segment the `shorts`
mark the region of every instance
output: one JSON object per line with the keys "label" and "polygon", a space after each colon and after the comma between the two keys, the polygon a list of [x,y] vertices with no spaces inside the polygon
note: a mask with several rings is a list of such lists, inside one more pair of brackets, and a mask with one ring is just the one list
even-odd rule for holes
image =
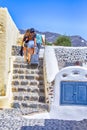
{"label": "shorts", "polygon": [[34,48],[34,41],[32,40],[28,42],[27,45],[28,48]]}

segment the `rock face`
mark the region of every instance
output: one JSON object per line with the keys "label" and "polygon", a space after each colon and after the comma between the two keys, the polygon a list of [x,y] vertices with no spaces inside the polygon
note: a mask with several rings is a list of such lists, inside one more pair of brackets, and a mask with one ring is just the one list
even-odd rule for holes
{"label": "rock face", "polygon": [[71,41],[72,45],[72,46],[76,47],[83,46],[87,46],[87,41],[80,36],[70,36]]}
{"label": "rock face", "polygon": [[1,92],[3,88],[3,86],[6,86],[8,81],[8,77],[10,69],[10,65],[11,53],[11,46],[16,44],[18,35],[19,33],[19,31],[11,18],[11,16],[9,14],[7,9],[5,8],[0,8],[0,90],[1,88],[0,93],[0,95],[2,95]]}

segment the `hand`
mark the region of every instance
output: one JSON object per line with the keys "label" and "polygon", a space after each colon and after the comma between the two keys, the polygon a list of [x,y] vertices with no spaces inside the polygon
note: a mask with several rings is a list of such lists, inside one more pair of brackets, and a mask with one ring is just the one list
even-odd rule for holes
{"label": "hand", "polygon": [[36,44],[34,44],[34,47],[36,47]]}

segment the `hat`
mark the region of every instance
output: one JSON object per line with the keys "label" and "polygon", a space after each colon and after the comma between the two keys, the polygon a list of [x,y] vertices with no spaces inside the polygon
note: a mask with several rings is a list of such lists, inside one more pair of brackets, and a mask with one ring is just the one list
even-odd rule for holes
{"label": "hat", "polygon": [[34,33],[35,32],[34,28],[31,28],[30,31],[30,33]]}

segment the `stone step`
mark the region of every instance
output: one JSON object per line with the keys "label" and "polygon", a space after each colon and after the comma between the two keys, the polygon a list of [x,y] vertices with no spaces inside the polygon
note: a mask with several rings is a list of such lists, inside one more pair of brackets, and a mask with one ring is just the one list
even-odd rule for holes
{"label": "stone step", "polygon": [[[24,59],[20,60],[16,60],[16,58],[13,62],[13,66],[15,64],[17,64],[21,67],[23,68],[22,64],[23,65],[26,65],[24,66],[28,65],[29,67],[33,67],[32,66],[36,68],[44,66],[43,65],[43,61],[40,61],[39,59],[39,65],[37,66],[33,65],[29,65],[27,61],[24,61]],[[14,66],[17,67],[16,65]]]}
{"label": "stone step", "polygon": [[[22,97],[27,96],[39,96],[39,93],[37,92],[31,92],[22,91],[18,92],[13,92],[13,96],[24,96]],[[42,93],[41,95],[43,95]]]}
{"label": "stone step", "polygon": [[[17,112],[18,110],[17,115],[21,116],[24,115],[31,115],[32,113],[32,115],[37,113],[41,113],[49,111],[49,106],[47,110],[43,108],[39,108],[25,107],[26,108],[22,107],[19,108],[17,107],[18,108],[14,107],[18,104],[15,105],[14,103],[13,107],[14,113],[16,108]],[[17,120],[17,119],[16,118],[16,120]]]}
{"label": "stone step", "polygon": [[44,89],[44,84],[42,85],[38,85],[39,90],[40,89]]}
{"label": "stone step", "polygon": [[39,90],[43,91],[44,89],[44,85],[35,85],[37,86],[33,85],[35,86],[31,85],[12,85],[12,89],[25,88],[25,89],[32,88],[30,89],[34,88],[32,89],[36,88],[34,89],[39,88]]}
{"label": "stone step", "polygon": [[[24,56],[15,56],[14,55],[15,59],[14,61],[21,62],[27,63],[24,61]],[[39,56],[39,62],[43,63],[43,58],[40,58]]]}
{"label": "stone step", "polygon": [[44,81],[42,80],[40,80],[38,85],[43,85],[44,87]]}
{"label": "stone step", "polygon": [[45,98],[45,94],[43,92],[39,92],[39,96],[44,96]]}
{"label": "stone step", "polygon": [[44,103],[45,103],[45,96],[39,96],[39,102]]}
{"label": "stone step", "polygon": [[19,68],[17,68],[15,69],[13,69],[13,74],[17,74],[15,75],[22,74],[43,74],[43,69],[38,69],[40,70],[36,69],[38,70],[33,69],[29,69],[23,68],[25,69],[21,68],[18,69]]}
{"label": "stone step", "polygon": [[24,68],[22,69],[27,68],[28,64],[26,63],[21,63],[23,64],[17,63],[16,64],[14,60],[13,67],[14,68]]}
{"label": "stone step", "polygon": [[43,68],[43,64],[42,64],[38,66],[34,66],[32,64],[32,66],[27,63],[28,62],[23,63],[25,62],[21,63],[14,61],[13,64],[13,68],[20,68],[24,69],[25,68],[30,69],[28,68],[33,69],[42,69]]}
{"label": "stone step", "polygon": [[31,102],[27,101],[21,101],[21,102],[17,100],[15,101],[11,104],[12,108],[34,108],[38,109],[39,107],[39,109],[48,110],[48,104],[44,103],[37,102],[33,101],[34,102],[29,101]]}
{"label": "stone step", "polygon": [[44,93],[45,93],[45,89],[43,88],[39,88],[39,92]]}
{"label": "stone step", "polygon": [[24,57],[22,56],[15,56],[15,61],[21,62],[19,61],[24,61]]}
{"label": "stone step", "polygon": [[37,91],[36,92],[44,93],[44,91],[45,91],[43,87],[41,85],[42,88],[37,87],[39,86],[34,86],[24,85],[26,86],[22,85],[18,85],[16,86],[12,86],[12,92],[16,92],[20,91],[18,92],[22,91],[33,92]]}
{"label": "stone step", "polygon": [[39,93],[39,88],[36,86],[23,86],[17,85],[19,86],[12,86],[12,92],[34,92],[32,93],[36,92]]}
{"label": "stone step", "polygon": [[[42,108],[32,108],[26,107],[28,108],[20,108],[21,114],[24,115],[31,115],[32,114],[33,115],[37,113],[42,113],[47,112],[47,110]],[[49,109],[48,110],[49,112]],[[41,120],[41,119],[40,118],[40,120]]]}
{"label": "stone step", "polygon": [[38,101],[39,100],[39,96],[38,93],[24,92],[19,92],[21,93],[17,92],[13,92],[13,99],[16,100],[23,101],[21,100],[27,101],[25,100],[32,101]]}
{"label": "stone step", "polygon": [[[45,122],[41,121],[41,119],[39,120],[34,120],[30,119],[32,120],[28,119],[27,120],[21,115],[29,115],[39,113],[44,112],[47,110],[36,108],[38,109],[34,108],[28,108],[30,107],[24,108],[15,108],[17,107],[9,109],[7,108],[0,111],[0,130],[17,130],[21,129],[21,128],[24,124],[25,127],[27,123],[28,126],[35,125],[42,125],[40,124],[44,125],[42,124]],[[18,127],[19,125],[20,127],[20,128]],[[15,127],[16,124],[16,129]],[[44,122],[42,123],[40,122]]]}
{"label": "stone step", "polygon": [[39,93],[39,102],[44,102],[45,104],[45,94],[40,92]]}
{"label": "stone step", "polygon": [[24,69],[24,68],[29,69],[33,69],[37,70],[38,69],[42,69],[43,68],[43,64],[41,65],[36,66],[34,65],[30,65],[26,62],[27,63],[18,63],[14,61],[13,62],[13,68],[17,68]]}
{"label": "stone step", "polygon": [[13,81],[15,79],[19,79],[17,80],[22,79],[26,79],[24,80],[29,79],[42,80],[43,80],[43,75],[42,74],[38,75],[40,74],[18,74],[20,75],[13,74]]}
{"label": "stone step", "polygon": [[[20,95],[20,92],[24,92],[23,93],[27,92],[29,95],[29,91],[31,93],[38,93],[38,94],[40,98],[39,99],[45,99],[44,89],[43,88],[41,89],[36,86],[29,86],[31,87],[27,86],[23,86],[21,87],[20,85],[12,88],[12,92],[18,92],[19,94],[17,95]],[[43,100],[39,100],[41,101]],[[44,103],[44,100],[43,101]]]}
{"label": "stone step", "polygon": [[43,81],[32,80],[28,80],[22,79],[24,80],[14,80],[12,81],[12,85],[16,86],[19,85],[36,85],[36,86],[40,84],[42,85],[43,83]]}
{"label": "stone step", "polygon": [[24,79],[20,80],[12,80],[12,85],[16,85],[14,86],[21,85],[36,85],[36,86],[40,85],[44,85],[43,80],[37,81],[39,80],[27,80]]}

